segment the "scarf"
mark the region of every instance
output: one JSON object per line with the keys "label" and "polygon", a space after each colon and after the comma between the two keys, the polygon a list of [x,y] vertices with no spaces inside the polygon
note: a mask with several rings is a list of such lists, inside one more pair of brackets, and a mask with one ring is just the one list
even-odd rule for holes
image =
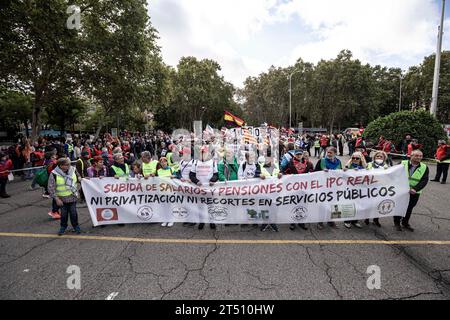
{"label": "scarf", "polygon": [[336,170],[338,167],[340,163],[340,162],[337,158],[333,158],[333,161],[332,161],[326,157],[324,158],[326,163],[326,168],[330,170]]}
{"label": "scarf", "polygon": [[67,173],[64,173],[61,169],[60,167],[56,167],[53,171],[53,173],[60,176],[64,178],[65,184],[65,185],[69,187],[71,191],[74,195],[77,195],[78,191],[76,185],[73,185],[73,181],[72,176],[74,172],[75,169],[72,167],[71,166]]}

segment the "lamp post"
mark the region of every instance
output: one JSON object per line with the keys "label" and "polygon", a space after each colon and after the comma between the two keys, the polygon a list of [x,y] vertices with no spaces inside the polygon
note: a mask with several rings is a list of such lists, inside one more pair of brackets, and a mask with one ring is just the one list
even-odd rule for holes
{"label": "lamp post", "polygon": [[445,1],[446,0],[442,0],[442,11],[441,22],[439,28],[437,46],[434,75],[432,98],[430,110],[431,115],[436,116],[437,109],[438,95],[439,87],[440,65],[441,60],[442,42],[444,23]]}
{"label": "lamp post", "polygon": [[300,72],[300,70],[296,70],[290,74],[289,77],[289,129],[292,128],[292,76],[296,73]]}

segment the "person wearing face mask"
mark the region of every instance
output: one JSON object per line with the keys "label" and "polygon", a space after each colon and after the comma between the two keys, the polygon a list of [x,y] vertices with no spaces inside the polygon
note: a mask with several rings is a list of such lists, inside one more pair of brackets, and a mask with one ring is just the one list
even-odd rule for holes
{"label": "person wearing face mask", "polygon": [[[309,153],[307,157],[303,157],[304,152],[301,150],[295,150],[294,155],[290,162],[286,168],[283,172],[284,175],[293,175],[304,174],[309,173],[314,171],[314,166],[309,160]],[[305,224],[301,223],[297,225],[304,230],[308,230],[308,228]],[[296,230],[296,225],[291,223],[290,230]]]}
{"label": "person wearing face mask", "polygon": [[[326,154],[325,158],[320,159],[317,163],[314,171],[318,172],[321,171],[327,172],[330,170],[341,170],[343,169],[341,161],[336,157],[337,151],[337,149],[333,147],[328,147],[326,150]],[[336,224],[334,221],[330,221],[329,220],[328,225],[332,227],[337,228]],[[319,230],[323,229],[323,223],[318,223],[317,227],[318,227]]]}
{"label": "person wearing face mask", "polygon": [[[369,163],[367,167],[368,170],[373,170],[371,169],[378,170],[385,170],[389,168],[388,159],[388,157],[386,153],[382,151],[377,151],[374,155],[373,160],[374,158],[373,162]],[[372,223],[378,227],[382,227],[379,221],[379,218],[374,218]],[[365,222],[366,225],[369,225],[370,221],[370,219],[366,219]]]}
{"label": "person wearing face mask", "polygon": [[183,182],[190,182],[189,177],[194,161],[192,158],[191,153],[191,149],[186,147],[185,146],[180,153],[182,154],[182,158],[179,164],[179,168],[177,172],[176,171],[177,178],[181,180]]}
{"label": "person wearing face mask", "polygon": [[409,231],[413,232],[414,230],[409,223],[412,211],[417,204],[419,199],[420,195],[425,187],[428,183],[429,179],[429,168],[425,164],[421,162],[423,158],[423,153],[419,150],[414,150],[411,154],[411,159],[402,161],[402,165],[404,166],[409,180],[410,192],[410,198],[408,206],[405,217],[403,218],[399,216],[394,216],[394,223],[396,231],[402,231],[402,227]]}
{"label": "person wearing face mask", "polygon": [[239,180],[251,179],[255,178],[259,178],[261,173],[260,168],[255,162],[255,157],[254,152],[246,152],[245,155],[245,161],[242,162],[239,168],[238,175]]}
{"label": "person wearing face mask", "polygon": [[[219,180],[217,167],[217,163],[211,158],[211,154],[209,152],[208,146],[205,145],[200,148],[200,160],[195,160],[192,166],[191,171],[189,177],[192,183],[198,186],[202,186],[204,184],[208,184],[212,186]],[[203,229],[205,224],[201,222],[198,227],[199,231]],[[216,229],[216,225],[214,223],[210,223],[210,229]]]}
{"label": "person wearing face mask", "polygon": [[[271,158],[269,157],[265,158],[264,156],[260,156],[258,159],[258,163],[261,172],[260,175],[261,180],[265,180],[267,178],[276,177],[280,180],[282,178],[282,174],[280,172],[279,167],[277,164],[273,164]],[[269,226],[271,227],[273,231],[278,232],[279,230],[277,225],[275,224],[262,224],[260,228],[261,231],[266,231]]]}
{"label": "person wearing face mask", "polygon": [[[346,165],[345,168],[351,170],[362,170],[367,168],[367,164],[364,155],[360,152],[354,152],[351,158]],[[362,227],[358,220],[353,220],[351,221],[345,221],[344,224],[345,227],[351,229],[352,225],[358,228]]]}

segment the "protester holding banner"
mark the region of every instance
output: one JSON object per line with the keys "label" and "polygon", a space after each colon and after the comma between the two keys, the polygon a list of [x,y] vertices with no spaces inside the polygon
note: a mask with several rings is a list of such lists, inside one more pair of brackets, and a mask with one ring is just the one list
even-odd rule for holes
{"label": "protester holding banner", "polygon": [[189,177],[194,161],[191,156],[191,149],[186,147],[184,148],[183,148],[181,152],[182,156],[182,160],[181,160],[179,165],[179,169],[176,173],[178,180],[179,178],[182,182],[189,181],[190,181]]}
{"label": "protester holding banner", "polygon": [[239,180],[258,178],[259,178],[261,173],[261,169],[259,165],[255,162],[255,155],[253,151],[249,152],[245,152],[245,159],[241,164],[239,168],[238,175]]}
{"label": "protester holding banner", "polygon": [[158,162],[157,160],[152,160],[152,156],[150,152],[149,151],[145,151],[141,153],[142,169],[142,173],[144,178],[148,178],[156,175],[156,173]]}
{"label": "protester holding banner", "polygon": [[[263,181],[267,178],[276,177],[279,179],[283,178],[282,177],[282,173],[281,175],[278,164],[274,164],[272,163],[272,159],[269,157],[260,156],[258,159],[258,164],[260,167],[261,172],[260,177]],[[269,226],[271,227],[273,231],[278,232],[279,230],[277,225],[275,224],[262,224],[260,228],[262,232],[266,231]]]}
{"label": "protester holding banner", "polygon": [[[330,170],[339,170],[343,169],[341,161],[336,157],[337,151],[337,149],[333,147],[328,147],[326,150],[326,154],[325,158],[320,159],[317,163],[315,169],[316,172],[320,171],[324,171],[327,172]],[[335,222],[331,221],[327,224],[332,227],[337,227]],[[319,230],[323,229],[323,223],[318,223],[318,225],[317,226]]]}
{"label": "protester holding banner", "polygon": [[96,178],[107,177],[108,175],[108,171],[101,156],[98,156],[94,157],[92,166],[91,166],[87,169],[88,177],[91,178]]}
{"label": "protester holding banner", "polygon": [[113,156],[113,161],[114,161],[109,171],[109,177],[113,177],[117,179],[121,178],[125,178],[129,177],[129,170],[130,172],[129,166],[125,162],[124,156],[120,153],[115,153]]}
{"label": "protester holding banner", "polygon": [[51,198],[55,200],[57,205],[61,208],[61,223],[58,235],[60,236],[64,234],[68,226],[68,220],[69,216],[73,228],[76,233],[80,235],[81,231],[78,222],[78,216],[76,206],[78,195],[78,183],[82,180],[76,169],[72,167],[68,158],[59,158],[57,163],[57,167],[52,172],[49,178],[48,188]]}
{"label": "protester holding banner", "polygon": [[143,178],[142,169],[142,164],[137,161],[136,161],[131,165],[130,176],[132,178],[140,179]]}
{"label": "protester holding banner", "polygon": [[[213,160],[209,151],[208,146],[203,145],[200,150],[201,156],[200,154],[201,160],[195,160],[192,167],[189,178],[193,184],[200,186],[208,184],[211,186],[219,180],[218,174],[217,163]],[[204,223],[200,223],[198,227],[200,230],[204,228]],[[211,229],[215,229],[216,225],[211,222],[210,227]]]}
{"label": "protester holding banner", "polygon": [[[308,159],[310,158],[303,158],[303,150],[294,150],[294,156],[291,160],[286,168],[283,172],[283,174],[288,175],[295,175],[309,173],[314,171],[314,167],[312,163]],[[301,223],[297,225],[304,230],[308,230],[305,224]],[[296,228],[295,224],[290,224],[290,230],[295,230]]]}
{"label": "protester holding banner", "polygon": [[218,168],[219,181],[223,182],[230,181],[234,181],[238,180],[238,176],[239,166],[237,158],[233,152],[232,148],[227,148],[221,160],[219,161]]}
{"label": "protester holding banner", "polygon": [[[367,164],[364,155],[360,152],[354,152],[351,158],[346,165],[345,168],[351,170],[363,170],[367,168]],[[351,221],[346,221],[344,222],[344,226],[349,229],[353,226],[352,225],[358,228],[362,228],[362,227],[358,220],[353,220]]]}
{"label": "protester holding banner", "polygon": [[428,183],[429,179],[429,168],[425,164],[421,162],[423,158],[423,153],[419,150],[415,150],[411,152],[411,156],[410,160],[406,160],[402,161],[402,164],[405,168],[409,180],[410,192],[410,198],[408,206],[405,217],[403,219],[399,216],[394,216],[394,224],[397,231],[402,231],[402,227],[409,231],[413,232],[414,230],[409,223],[412,211],[417,204],[422,191]]}
{"label": "protester holding banner", "polygon": [[[374,161],[368,164],[367,169],[370,170],[374,169],[375,170],[385,170],[389,168],[389,162],[387,154],[383,151],[377,151],[374,155],[373,160],[374,158]],[[378,218],[374,218],[372,223],[378,227],[381,227],[381,225]],[[366,219],[365,222],[366,225],[369,225],[370,222],[369,219]]]}

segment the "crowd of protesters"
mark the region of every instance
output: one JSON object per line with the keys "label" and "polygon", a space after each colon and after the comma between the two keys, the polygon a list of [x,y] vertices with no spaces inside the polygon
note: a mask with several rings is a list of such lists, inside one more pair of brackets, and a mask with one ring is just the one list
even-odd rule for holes
{"label": "crowd of protesters", "polygon": [[[117,138],[107,134],[95,140],[91,135],[74,135],[69,138],[40,137],[35,143],[25,138],[0,153],[0,197],[10,197],[6,192],[6,186],[12,170],[18,170],[15,175],[31,182],[30,191],[38,188],[37,184],[43,188],[43,197],[52,198],[52,208],[48,214],[54,219],[61,219],[60,235],[64,234],[70,220],[75,232],[81,232],[78,222],[76,207],[77,202],[84,202],[83,190],[79,187],[81,179],[109,177],[119,178],[130,177],[146,179],[157,176],[183,180],[198,185],[213,185],[219,181],[231,181],[256,178],[263,179],[273,177],[280,178],[284,175],[294,175],[320,171],[339,170],[384,170],[393,165],[390,154],[398,151],[391,141],[382,136],[374,147],[375,153],[372,158],[365,139],[359,134],[310,134],[281,136],[278,157],[274,155],[259,155],[252,152],[245,152],[244,157],[240,159],[231,149],[219,148],[218,152],[206,144],[199,149],[200,159],[192,160],[195,146],[188,147],[175,140],[168,134],[161,131],[146,133],[130,133],[124,130]],[[418,200],[421,192],[428,182],[429,169],[422,161],[421,145],[408,134],[401,145],[401,150],[407,158],[402,163],[407,171],[411,189],[411,199],[405,218],[395,217],[394,222],[395,228],[400,232],[403,228],[414,231],[409,222],[412,211]],[[434,181],[446,182],[450,157],[450,148],[445,141],[440,141],[436,153],[438,168]],[[346,228],[362,228],[360,221],[353,220],[343,223]],[[37,173],[44,171],[48,174],[48,182],[43,186],[39,181]],[[343,163],[337,156],[344,156],[344,147],[347,143],[350,159],[347,163]],[[263,232],[269,228],[278,232],[278,225],[265,225],[260,226]],[[162,223],[162,227],[173,227],[173,222]],[[373,219],[374,225],[381,227],[380,220]],[[327,224],[333,228],[337,228],[336,223],[331,221]],[[300,228],[307,230],[309,226],[299,223]],[[312,151],[317,159],[316,164],[312,162]],[[323,229],[325,224],[319,223],[316,228]],[[291,223],[290,229],[295,230],[297,226]],[[199,223],[198,228],[203,229],[205,224]],[[210,223],[210,228],[215,229],[215,225]],[[193,226],[195,222],[184,225]]]}

